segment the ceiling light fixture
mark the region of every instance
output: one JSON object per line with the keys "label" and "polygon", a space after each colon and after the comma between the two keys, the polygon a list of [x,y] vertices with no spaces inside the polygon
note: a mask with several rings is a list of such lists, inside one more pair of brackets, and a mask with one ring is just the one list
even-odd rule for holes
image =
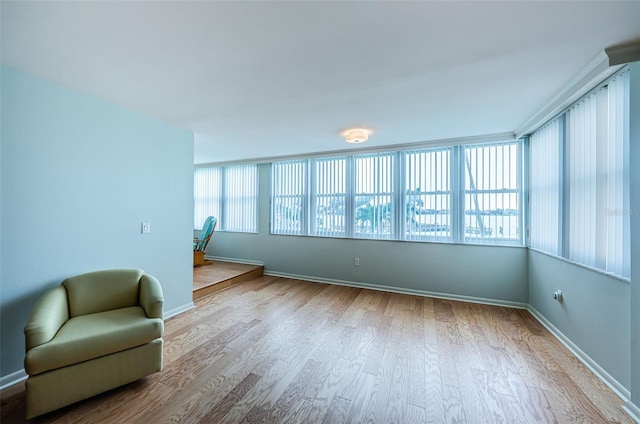
{"label": "ceiling light fixture", "polygon": [[370,131],[366,129],[360,128],[355,128],[346,130],[342,134],[345,138],[346,142],[350,143],[355,144],[361,143],[367,141]]}

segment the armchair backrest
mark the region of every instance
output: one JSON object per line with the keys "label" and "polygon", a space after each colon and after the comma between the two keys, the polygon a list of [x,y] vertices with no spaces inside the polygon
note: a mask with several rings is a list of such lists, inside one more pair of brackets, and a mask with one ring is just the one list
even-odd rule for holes
{"label": "armchair backrest", "polygon": [[204,252],[209,241],[215,229],[217,222],[217,217],[209,216],[206,220],[200,233],[194,243],[194,251],[199,251]]}
{"label": "armchair backrest", "polygon": [[62,282],[67,291],[69,306],[69,314],[71,318],[78,316],[139,305],[139,283],[144,271],[135,269],[117,269],[113,270],[98,271],[75,276],[67,279]]}
{"label": "armchair backrest", "polygon": [[212,216],[209,216],[206,220],[199,238],[202,240],[205,240],[210,237],[213,232],[217,222],[216,218]]}
{"label": "armchair backrest", "polygon": [[208,216],[205,220],[202,226],[202,228],[201,232],[204,232],[209,226],[212,220],[214,220],[214,217],[212,216]]}

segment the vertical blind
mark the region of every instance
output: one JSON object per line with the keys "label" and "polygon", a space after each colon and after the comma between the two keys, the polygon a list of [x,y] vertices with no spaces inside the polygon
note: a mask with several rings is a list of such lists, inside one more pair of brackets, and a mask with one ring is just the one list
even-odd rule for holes
{"label": "vertical blind", "polygon": [[629,114],[629,71],[627,70],[610,81],[608,87],[608,117],[609,126],[608,165],[607,210],[607,261],[606,270],[626,277],[630,277],[630,215],[629,154],[629,127],[630,123]]}
{"label": "vertical blind", "polygon": [[530,138],[529,162],[530,166],[530,185],[529,189],[531,213],[530,218],[530,246],[555,255],[560,255],[560,222],[561,206],[560,202],[561,172],[561,118],[557,118],[552,121],[532,134]]}
{"label": "vertical blind", "polygon": [[606,88],[602,88],[574,105],[566,112],[566,173],[568,185],[568,220],[565,224],[568,233],[568,259],[604,270],[603,256],[595,252],[601,247],[603,230],[607,230],[603,225],[605,209],[602,197],[606,184],[606,157],[597,154],[598,147],[606,144],[601,127],[606,126],[606,115],[598,112],[606,98]]}
{"label": "vertical blind", "polygon": [[258,197],[257,182],[257,165],[237,165],[225,167],[224,190],[224,212],[221,219],[224,231],[245,232],[257,232],[257,201]]}
{"label": "vertical blind", "polygon": [[405,154],[405,176],[406,180],[405,199],[405,240],[420,240],[434,237],[447,240],[451,237],[451,200],[450,175],[451,147],[442,149],[414,151],[410,151]]}
{"label": "vertical blind", "polygon": [[206,167],[196,168],[194,172],[194,229],[201,229],[205,219],[209,216],[215,216],[218,220],[217,229],[223,231],[246,232],[257,232],[257,201],[258,195],[257,172],[257,164],[221,167]]}
{"label": "vertical blind", "polygon": [[395,220],[394,202],[395,194],[393,173],[394,153],[377,153],[376,154],[358,155],[354,157],[355,207],[355,237],[383,239],[389,239],[394,237],[393,224]]}
{"label": "vertical blind", "polygon": [[623,70],[598,88],[573,104],[560,116],[533,133],[530,139],[530,174],[531,246],[552,254],[563,256],[575,262],[606,271],[625,278],[630,277],[629,200],[629,165],[628,160],[629,138],[629,70]]}
{"label": "vertical blind", "polygon": [[464,236],[465,240],[482,240],[487,244],[495,241],[516,240],[521,239],[520,199],[521,187],[521,171],[520,143],[505,143],[500,144],[473,146],[467,146],[464,153],[465,183],[465,225]]}
{"label": "vertical blind", "polygon": [[272,234],[309,235],[382,239],[522,245],[522,213],[520,205],[522,190],[522,140],[485,145],[474,145],[403,151],[370,153],[347,156],[304,159],[272,163],[271,202],[271,230]]}
{"label": "vertical blind", "polygon": [[[222,168],[216,167],[208,168],[196,168],[194,172],[194,229],[201,230],[205,221],[208,216],[213,216],[219,218],[221,214],[222,182]],[[220,228],[219,222],[217,227]]]}
{"label": "vertical blind", "polygon": [[284,234],[299,235],[306,234],[304,226],[305,219],[307,187],[307,160],[295,160],[272,163],[271,168],[271,232],[275,234]]}
{"label": "vertical blind", "polygon": [[342,157],[336,158],[321,158],[314,161],[314,172],[313,176],[314,188],[311,209],[314,218],[311,223],[312,225],[311,234],[333,237],[344,237],[346,233],[346,226],[347,212],[346,207],[347,185],[347,159]]}

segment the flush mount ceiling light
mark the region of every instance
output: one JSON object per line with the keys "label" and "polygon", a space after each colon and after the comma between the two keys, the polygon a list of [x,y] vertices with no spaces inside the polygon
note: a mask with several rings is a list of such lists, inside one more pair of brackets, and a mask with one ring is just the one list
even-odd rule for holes
{"label": "flush mount ceiling light", "polygon": [[368,140],[368,137],[371,131],[363,128],[354,128],[345,130],[342,134],[345,138],[346,142],[354,144],[362,143]]}

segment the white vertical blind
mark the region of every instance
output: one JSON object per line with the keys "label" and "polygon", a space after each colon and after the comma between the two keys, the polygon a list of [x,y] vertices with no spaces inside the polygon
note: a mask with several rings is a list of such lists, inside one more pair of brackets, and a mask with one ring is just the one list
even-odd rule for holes
{"label": "white vertical blind", "polygon": [[272,164],[271,173],[271,232],[275,234],[280,234],[301,235],[306,233],[304,224],[306,220],[307,170],[307,160],[295,160],[293,161],[276,162]]}
{"label": "white vertical blind", "polygon": [[598,227],[597,219],[597,212],[604,213],[604,204],[598,204],[596,194],[604,188],[598,184],[602,182],[598,175],[602,168],[598,169],[599,162],[596,153],[598,142],[606,144],[606,140],[598,140],[597,126],[606,125],[605,117],[601,115],[598,123],[598,101],[602,99],[601,93],[605,88],[591,94],[572,106],[566,113],[566,141],[568,196],[568,220],[565,224],[568,228],[568,258],[574,261],[591,266],[596,267],[596,251]]}
{"label": "white vertical blind", "polygon": [[394,238],[394,224],[395,220],[394,199],[395,194],[394,185],[394,153],[376,153],[375,154],[359,155],[354,157],[355,192],[354,209],[355,228],[354,235],[358,237],[385,239]]}
{"label": "white vertical blind", "polygon": [[532,134],[530,145],[530,174],[531,246],[550,253],[563,256],[575,262],[606,271],[625,278],[630,277],[629,200],[629,93],[628,70],[623,70],[601,86],[572,105],[566,112]]}
{"label": "white vertical blind", "polygon": [[257,185],[257,165],[253,164],[239,165],[225,167],[224,182],[224,210],[222,220],[223,227],[225,231],[247,232],[257,232],[257,198],[258,194]]}
{"label": "white vertical blind", "polygon": [[531,210],[530,217],[530,246],[555,255],[561,255],[560,246],[560,191],[562,178],[561,171],[561,118],[557,118],[532,134],[530,138],[530,185],[529,189]]}
{"label": "white vertical blind", "polygon": [[205,219],[209,216],[217,217],[217,230],[240,232],[257,232],[257,199],[258,195],[257,168],[256,164],[222,167],[206,167],[196,168],[194,172],[194,229],[201,229]]}
{"label": "white vertical blind", "polygon": [[405,240],[426,240],[434,238],[446,241],[451,238],[451,203],[450,174],[451,148],[408,151],[405,156]]}
{"label": "white vertical blind", "polygon": [[333,157],[331,158],[319,158],[314,161],[314,168],[313,181],[314,189],[311,209],[314,213],[311,233],[315,235],[334,237],[346,237],[346,206],[347,184],[347,159],[343,157]]}
{"label": "white vertical blind", "polygon": [[618,75],[609,81],[608,88],[608,143],[608,158],[607,209],[606,220],[607,230],[606,253],[606,270],[615,274],[625,277],[630,277],[630,246],[629,159],[629,71],[625,70],[622,74]]}
{"label": "white vertical blind", "polygon": [[194,172],[194,229],[201,230],[205,221],[208,216],[220,217],[221,213],[222,183],[222,168],[216,167],[208,168],[196,168]]}
{"label": "white vertical blind", "polygon": [[521,175],[521,156],[519,152],[521,145],[520,141],[499,144],[464,146],[465,204],[465,219],[464,240],[476,243],[484,243],[507,242],[520,243],[521,238],[520,221]]}

